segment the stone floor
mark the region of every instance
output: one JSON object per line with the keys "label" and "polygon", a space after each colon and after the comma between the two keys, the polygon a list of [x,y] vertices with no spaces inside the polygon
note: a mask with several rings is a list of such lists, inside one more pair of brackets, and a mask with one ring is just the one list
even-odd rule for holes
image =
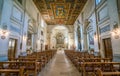
{"label": "stone floor", "polygon": [[76,69],[70,61],[66,56],[67,55],[65,55],[63,50],[59,50],[58,52],[57,50],[57,54],[55,56],[50,62],[41,72],[39,76],[81,76],[77,69]]}

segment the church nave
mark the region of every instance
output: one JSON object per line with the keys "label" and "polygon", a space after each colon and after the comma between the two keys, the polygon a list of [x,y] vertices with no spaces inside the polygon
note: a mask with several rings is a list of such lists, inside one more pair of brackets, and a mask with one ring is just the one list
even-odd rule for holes
{"label": "church nave", "polygon": [[71,62],[66,56],[64,52],[64,50],[58,50],[56,54],[53,58],[42,71],[41,70],[40,76],[81,76],[81,75],[75,67]]}
{"label": "church nave", "polygon": [[120,0],[0,0],[0,76],[108,76],[106,75],[113,76],[120,76]]}

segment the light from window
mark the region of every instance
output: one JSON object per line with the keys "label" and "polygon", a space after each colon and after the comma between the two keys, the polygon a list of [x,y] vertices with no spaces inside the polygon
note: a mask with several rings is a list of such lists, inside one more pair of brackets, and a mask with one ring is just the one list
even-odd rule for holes
{"label": "light from window", "polygon": [[96,0],[96,4],[99,4],[101,1],[102,0]]}
{"label": "light from window", "polygon": [[44,27],[44,22],[41,18],[41,27]]}

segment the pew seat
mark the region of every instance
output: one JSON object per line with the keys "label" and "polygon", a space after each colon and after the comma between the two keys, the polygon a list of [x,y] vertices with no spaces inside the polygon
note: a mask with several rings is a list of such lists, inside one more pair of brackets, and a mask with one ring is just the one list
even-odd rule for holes
{"label": "pew seat", "polygon": [[97,69],[97,76],[120,76],[120,72],[117,71],[113,72],[109,72],[111,71],[107,72],[103,72],[101,69]]}
{"label": "pew seat", "polygon": [[[88,72],[94,72],[95,74],[96,70],[96,69],[100,69],[105,72],[112,72],[119,71],[120,69],[120,62],[84,62],[82,65],[81,63],[82,67],[82,74],[83,76],[87,76]],[[116,65],[118,65],[117,69],[116,66]]]}
{"label": "pew seat", "polygon": [[[10,70],[9,69],[14,71],[14,69],[19,69],[20,67],[24,67],[24,71],[27,76],[29,76],[29,74],[35,74],[32,76],[37,76],[37,75],[39,72],[41,67],[40,66],[39,62],[33,61],[7,61],[5,62],[0,62],[0,64],[2,68],[0,69],[4,70],[6,69]],[[9,72],[10,71],[8,71],[8,72]]]}
{"label": "pew seat", "polygon": [[6,76],[10,76],[10,73],[17,73],[17,76],[24,76],[24,73],[25,69],[24,68],[26,67],[21,67],[18,69],[0,69],[0,74],[5,73]]}

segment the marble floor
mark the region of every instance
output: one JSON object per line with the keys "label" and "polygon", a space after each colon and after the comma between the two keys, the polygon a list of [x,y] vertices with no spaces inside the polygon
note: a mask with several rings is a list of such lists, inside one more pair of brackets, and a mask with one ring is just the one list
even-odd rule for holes
{"label": "marble floor", "polygon": [[81,76],[79,72],[78,71],[66,56],[63,50],[59,50],[58,52],[57,50],[57,53],[54,57],[49,63],[48,65],[47,63],[47,65],[41,72],[39,76]]}

